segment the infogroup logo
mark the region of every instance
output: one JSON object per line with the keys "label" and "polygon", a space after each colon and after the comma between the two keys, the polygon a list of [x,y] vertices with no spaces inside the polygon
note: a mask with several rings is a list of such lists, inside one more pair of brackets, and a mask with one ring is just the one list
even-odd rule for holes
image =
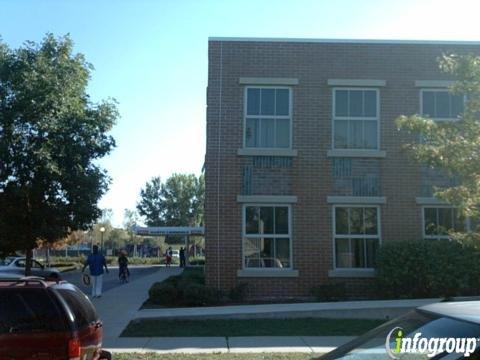
{"label": "infogroup logo", "polygon": [[[411,336],[406,337],[403,329],[399,327],[396,327],[391,330],[387,336],[385,346],[387,353],[391,359],[401,359],[401,354],[426,354],[429,358],[445,352],[450,354],[452,353],[463,354],[464,357],[468,357],[476,350],[478,338],[455,338],[451,337],[447,338],[431,337],[430,338],[422,337],[422,333],[418,332]],[[394,340],[393,349],[391,346],[391,342]]]}

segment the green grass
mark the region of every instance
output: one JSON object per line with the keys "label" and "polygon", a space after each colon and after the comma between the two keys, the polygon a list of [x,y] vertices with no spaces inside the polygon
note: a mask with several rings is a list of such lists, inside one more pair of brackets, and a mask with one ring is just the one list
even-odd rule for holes
{"label": "green grass", "polygon": [[352,336],[359,335],[383,323],[383,320],[345,319],[305,318],[297,319],[225,319],[203,320],[159,320],[151,319],[133,320],[122,333],[122,337],[172,337],[223,336],[227,337],[238,336]]}
{"label": "green grass", "polygon": [[159,359],[168,360],[243,360],[308,360],[317,358],[320,354],[304,353],[258,353],[238,354],[233,353],[211,354],[186,354],[182,353],[168,354],[164,354],[148,353],[144,354],[134,353],[115,353],[113,357],[116,360],[155,360]]}

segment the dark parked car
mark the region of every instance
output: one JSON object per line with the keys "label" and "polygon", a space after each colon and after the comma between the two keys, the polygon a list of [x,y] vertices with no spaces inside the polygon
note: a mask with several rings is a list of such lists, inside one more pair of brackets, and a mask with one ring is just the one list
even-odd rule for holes
{"label": "dark parked car", "polygon": [[[468,302],[444,302],[421,307],[397,319],[388,322],[374,329],[329,353],[324,355],[319,359],[446,359],[461,359],[465,358],[472,359],[480,359],[480,301],[470,301]],[[423,347],[427,353],[418,353]],[[411,352],[402,351],[410,348]]]}
{"label": "dark parked car", "polygon": [[103,331],[101,322],[92,303],[78,288],[68,282],[47,282],[37,278],[30,277],[21,279],[0,279],[0,359],[10,360],[15,359],[66,359],[75,360],[110,359],[110,353],[101,350]]}
{"label": "dark parked car", "polygon": [[[25,273],[26,257],[15,257],[11,256],[4,259],[0,259],[0,273],[11,273],[15,274],[24,275]],[[31,275],[42,277],[48,280],[56,281],[61,279],[61,273],[55,268],[50,268],[43,265],[39,262],[33,258],[32,262]]]}

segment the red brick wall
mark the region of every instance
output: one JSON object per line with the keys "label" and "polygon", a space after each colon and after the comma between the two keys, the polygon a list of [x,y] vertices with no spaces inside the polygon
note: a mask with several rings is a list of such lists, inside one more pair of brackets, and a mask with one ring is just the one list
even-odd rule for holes
{"label": "red brick wall", "polygon": [[[332,119],[332,90],[327,84],[327,79],[386,79],[386,86],[380,88],[380,149],[386,151],[386,158],[379,160],[381,192],[387,199],[386,204],[381,206],[381,241],[416,239],[421,238],[421,208],[415,202],[415,197],[420,196],[421,184],[419,167],[411,162],[400,148],[407,139],[396,130],[395,119],[402,114],[412,114],[419,111],[419,89],[415,87],[414,80],[440,80],[449,78],[438,71],[437,58],[443,53],[480,52],[479,47],[463,45],[390,44],[209,41],[209,71],[207,105],[206,199],[205,214],[207,284],[227,290],[240,282],[250,283],[250,296],[308,296],[312,287],[328,281],[328,271],[333,268],[332,205],[327,203],[327,196],[333,195],[333,185],[331,159],[326,156],[331,147]],[[299,78],[299,85],[292,86],[293,102],[293,149],[298,150],[298,156],[293,158],[290,181],[292,194],[298,196],[298,203],[293,205],[293,268],[299,271],[299,278],[237,278],[237,270],[242,269],[242,204],[236,203],[236,196],[242,192],[242,170],[246,159],[236,154],[242,145],[244,86],[239,84],[239,77],[272,77]],[[371,287],[372,281],[368,279],[345,279],[359,295],[366,294],[365,287]]]}

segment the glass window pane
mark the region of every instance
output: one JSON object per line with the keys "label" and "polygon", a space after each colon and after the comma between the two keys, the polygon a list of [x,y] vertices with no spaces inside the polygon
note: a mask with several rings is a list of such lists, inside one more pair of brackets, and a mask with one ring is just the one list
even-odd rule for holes
{"label": "glass window pane", "polygon": [[425,208],[424,211],[425,231],[425,235],[436,235],[437,233],[437,222],[436,218],[437,214],[437,209],[435,208]]}
{"label": "glass window pane", "polygon": [[377,115],[377,92],[372,90],[367,90],[369,91],[364,91],[364,116],[369,117],[376,117]]}
{"label": "glass window pane", "polygon": [[260,242],[261,246],[260,251],[260,258],[262,263],[262,267],[275,267],[274,246],[274,239],[270,238],[263,238]]}
{"label": "glass window pane", "polygon": [[278,234],[287,234],[289,233],[288,212],[288,207],[276,207],[275,210],[275,233]]}
{"label": "glass window pane", "polygon": [[275,89],[261,89],[261,114],[264,115],[274,115],[275,103]]}
{"label": "glass window pane", "polygon": [[376,254],[379,244],[379,240],[377,239],[366,239],[367,252],[366,267],[368,268],[372,268],[376,267]]}
{"label": "glass window pane", "polygon": [[363,221],[363,208],[359,207],[354,207],[349,209],[349,214],[350,214],[349,218],[350,226],[350,234],[364,234]]}
{"label": "glass window pane", "polygon": [[348,91],[346,90],[336,90],[335,93],[335,116],[348,116]]}
{"label": "glass window pane", "polygon": [[348,121],[346,120],[335,120],[334,125],[335,130],[334,139],[334,147],[337,148],[347,148],[348,146]]}
{"label": "glass window pane", "polygon": [[247,90],[247,115],[258,115],[260,112],[260,89],[250,88],[248,89]]}
{"label": "glass window pane", "polygon": [[422,114],[423,116],[427,116],[432,118],[435,117],[435,99],[434,92],[430,91],[423,91],[422,94]]}
{"label": "glass window pane", "polygon": [[281,148],[289,148],[290,146],[290,120],[288,119],[277,119],[276,128],[276,147]]}
{"label": "glass window pane", "polygon": [[258,141],[258,131],[259,119],[252,119],[248,118],[246,122],[245,141],[246,147],[257,147],[259,146]]}
{"label": "glass window pane", "polygon": [[250,206],[245,208],[246,214],[245,227],[245,233],[248,234],[258,234],[259,232],[260,207],[252,207]]}
{"label": "glass window pane", "polygon": [[336,207],[335,210],[335,234],[340,235],[342,235],[349,234],[348,225],[348,208],[342,207]]}
{"label": "glass window pane", "polygon": [[[467,230],[466,227],[466,221],[465,217],[460,214],[457,210],[454,210],[453,213],[454,219],[453,217],[454,225],[454,231],[459,232],[463,232]],[[471,226],[473,223],[474,227],[471,229],[475,231],[475,219],[470,218],[470,222]]]}
{"label": "glass window pane", "polygon": [[376,149],[378,148],[377,139],[378,139],[377,134],[377,121],[364,121],[365,131],[364,129],[365,135],[365,139],[364,148],[369,149]]}
{"label": "glass window pane", "polygon": [[437,92],[436,93],[436,107],[436,116],[434,117],[441,118],[449,118],[450,116],[450,97],[447,91],[439,91]]}
{"label": "glass window pane", "polygon": [[461,114],[464,112],[464,100],[463,96],[459,95],[452,95],[451,104],[452,102],[451,115],[452,117],[456,118]]}
{"label": "glass window pane", "polygon": [[352,256],[349,249],[349,239],[340,239],[336,238],[335,241],[336,266],[338,268],[347,268],[352,267]]}
{"label": "glass window pane", "polygon": [[274,232],[274,208],[272,207],[261,207],[260,210],[260,214],[259,233],[264,234],[273,234]]}
{"label": "glass window pane", "polygon": [[365,222],[364,227],[365,225],[365,234],[372,235],[376,235],[378,234],[377,221],[377,208],[365,208],[364,210]]}
{"label": "glass window pane", "polygon": [[245,259],[245,267],[261,267],[260,256],[260,238],[244,238],[244,248],[243,248]]}
{"label": "glass window pane", "polygon": [[289,90],[287,89],[277,89],[276,92],[276,115],[289,115]]}
{"label": "glass window pane", "polygon": [[359,117],[364,116],[363,113],[363,91],[359,90],[350,90],[349,93],[349,116],[354,117]]}
{"label": "glass window pane", "polygon": [[260,147],[274,147],[274,119],[261,119],[260,122],[261,129],[260,130],[261,135],[260,140]]}
{"label": "glass window pane", "polygon": [[281,267],[286,268],[290,267],[290,240],[287,238],[277,238],[276,241],[276,254],[275,267]]}
{"label": "glass window pane", "polygon": [[351,239],[353,258],[353,267],[357,267],[361,268],[365,267],[365,239]]}
{"label": "glass window pane", "polygon": [[363,124],[364,122],[360,120],[353,120],[349,122],[350,135],[349,142],[350,140],[349,147],[350,148],[359,149],[363,148]]}
{"label": "glass window pane", "polygon": [[439,208],[438,210],[439,222],[439,228],[438,230],[440,235],[447,235],[449,231],[453,229],[453,209],[449,208]]}

